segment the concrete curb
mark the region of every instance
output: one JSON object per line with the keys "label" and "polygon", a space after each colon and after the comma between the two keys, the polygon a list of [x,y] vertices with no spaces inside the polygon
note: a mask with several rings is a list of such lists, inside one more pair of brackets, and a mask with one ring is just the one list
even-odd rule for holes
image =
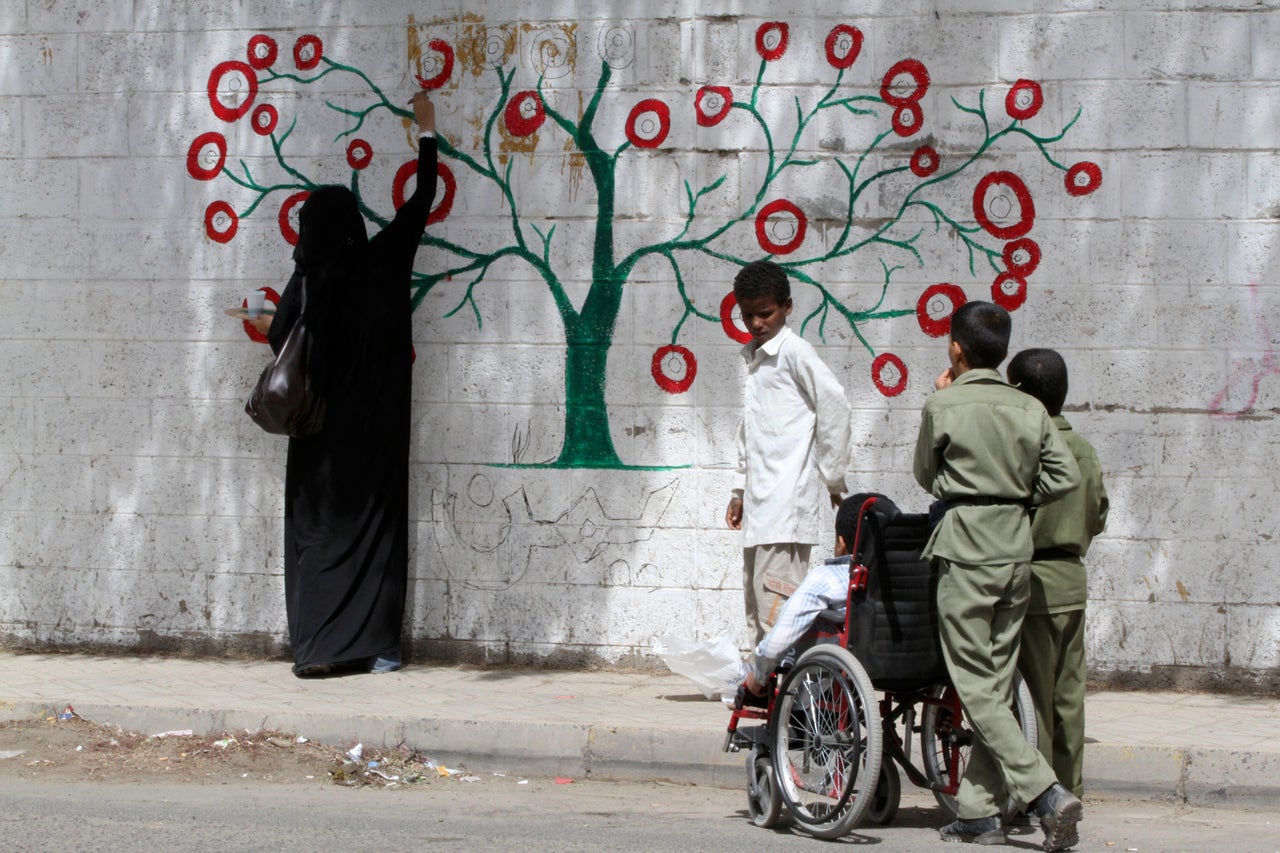
{"label": "concrete curb", "polygon": [[[666,781],[733,789],[745,785],[742,754],[722,752],[723,731],[512,720],[466,720],[408,715],[341,714],[300,711],[266,714],[240,709],[151,707],[61,701],[0,703],[0,720],[35,719],[55,715],[70,703],[83,719],[146,733],[188,728],[198,734],[240,730],[271,729],[302,734],[321,743],[346,747],[358,742],[385,747],[405,744],[443,762],[477,770],[524,773],[631,782]],[[1280,798],[1280,754],[1223,749],[1132,746],[1092,743],[1085,746],[1086,795],[1158,800],[1195,806],[1273,809]]]}
{"label": "concrete curb", "polygon": [[159,708],[61,701],[0,703],[0,720],[36,719],[55,716],[70,704],[83,719],[144,733],[189,729],[197,734],[266,729],[302,734],[323,744],[347,747],[359,742],[386,748],[403,743],[438,760],[479,770],[510,771],[514,766],[524,773],[619,781],[671,781],[720,787],[736,787],[743,776],[741,755],[722,752],[723,733],[531,721],[460,720],[404,715],[347,715],[305,712],[290,712],[264,715],[244,710]]}

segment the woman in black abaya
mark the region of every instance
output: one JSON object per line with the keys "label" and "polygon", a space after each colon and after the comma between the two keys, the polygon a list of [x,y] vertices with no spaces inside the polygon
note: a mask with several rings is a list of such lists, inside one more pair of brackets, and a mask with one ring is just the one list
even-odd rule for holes
{"label": "woman in black abaya", "polygon": [[336,668],[386,672],[399,668],[401,633],[407,582],[411,334],[410,278],[416,250],[423,235],[435,192],[437,159],[434,108],[425,92],[418,92],[411,101],[421,135],[416,189],[382,231],[369,241],[355,195],[340,185],[314,190],[300,209],[296,268],[266,332],[273,350],[278,351],[297,318],[304,314],[312,344],[308,374],[327,407],[323,428],[311,437],[290,439],[285,486],[284,564],[286,605],[296,676],[320,676]]}

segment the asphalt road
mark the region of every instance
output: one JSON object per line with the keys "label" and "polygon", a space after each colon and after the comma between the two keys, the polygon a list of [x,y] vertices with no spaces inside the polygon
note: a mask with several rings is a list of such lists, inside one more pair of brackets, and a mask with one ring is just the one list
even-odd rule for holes
{"label": "asphalt road", "polygon": [[[244,780],[212,784],[108,784],[85,782],[54,784],[30,780],[0,779],[0,848],[6,851],[216,850],[221,851],[293,850],[326,851],[386,850],[667,851],[819,850],[824,843],[788,828],[762,831],[744,818],[745,795],[740,791],[675,785],[580,782],[558,785],[552,780],[488,776],[473,784],[459,783],[407,789],[346,789],[330,784],[267,783]],[[1280,813],[1215,809],[1180,809],[1156,803],[1088,800],[1079,851],[1127,851],[1280,851]],[[901,812],[890,827],[863,827],[840,843],[874,845],[878,853],[940,849],[935,829],[942,815],[926,793],[906,792]],[[1013,837],[1008,849],[1039,850],[1039,832]]]}

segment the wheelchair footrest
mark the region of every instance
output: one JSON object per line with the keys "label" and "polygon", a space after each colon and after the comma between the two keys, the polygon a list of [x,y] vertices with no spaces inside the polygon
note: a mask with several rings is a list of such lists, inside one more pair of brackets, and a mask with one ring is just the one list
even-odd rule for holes
{"label": "wheelchair footrest", "polygon": [[767,745],[768,741],[767,725],[753,725],[738,728],[728,733],[725,744],[724,751],[729,752],[736,752],[754,747]]}

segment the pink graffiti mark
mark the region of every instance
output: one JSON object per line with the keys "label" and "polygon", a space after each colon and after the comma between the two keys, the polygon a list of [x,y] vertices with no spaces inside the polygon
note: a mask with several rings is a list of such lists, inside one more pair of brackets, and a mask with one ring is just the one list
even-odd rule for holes
{"label": "pink graffiti mark", "polygon": [[[1280,374],[1280,365],[1277,360],[1269,324],[1259,302],[1258,285],[1253,282],[1250,286],[1250,299],[1257,322],[1257,329],[1263,348],[1260,357],[1248,357],[1239,362],[1228,380],[1210,402],[1208,409],[1211,417],[1227,420],[1235,420],[1250,414],[1259,400],[1261,380],[1268,376]],[[1250,390],[1248,401],[1238,409],[1226,409],[1227,403],[1240,382],[1247,382]]]}

